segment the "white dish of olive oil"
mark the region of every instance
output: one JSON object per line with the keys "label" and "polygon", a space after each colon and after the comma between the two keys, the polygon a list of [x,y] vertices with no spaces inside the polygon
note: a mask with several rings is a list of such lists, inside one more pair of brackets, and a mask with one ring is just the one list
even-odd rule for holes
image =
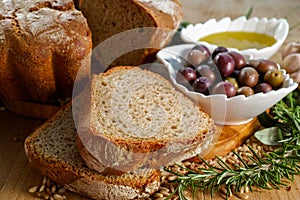
{"label": "white dish of olive oil", "polygon": [[206,45],[212,45],[213,47],[222,46],[235,49],[243,53],[251,54],[255,58],[269,58],[275,54],[284,42],[288,34],[289,26],[288,22],[284,19],[278,19],[274,18],[270,19],[264,18],[258,19],[260,18],[255,17],[248,19],[243,16],[232,20],[228,17],[223,18],[218,21],[215,19],[211,19],[203,23],[193,24],[189,25],[181,31],[181,39],[187,43],[202,43]]}

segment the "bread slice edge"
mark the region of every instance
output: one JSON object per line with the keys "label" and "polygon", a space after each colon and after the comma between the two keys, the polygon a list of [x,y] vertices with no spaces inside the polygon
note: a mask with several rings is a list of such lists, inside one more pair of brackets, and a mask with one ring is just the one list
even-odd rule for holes
{"label": "bread slice edge", "polygon": [[55,121],[60,119],[64,112],[71,111],[71,102],[68,105],[39,127],[31,134],[26,139],[24,145],[25,153],[30,163],[43,175],[48,177],[58,184],[62,185],[67,189],[82,195],[87,196],[93,199],[124,199],[147,198],[160,188],[160,172],[157,170],[150,170],[145,174],[140,175],[141,180],[132,180],[128,177],[124,176],[119,177],[115,177],[98,173],[93,170],[86,168],[76,168],[76,166],[69,165],[53,158],[46,159],[40,156],[34,145],[36,138]]}

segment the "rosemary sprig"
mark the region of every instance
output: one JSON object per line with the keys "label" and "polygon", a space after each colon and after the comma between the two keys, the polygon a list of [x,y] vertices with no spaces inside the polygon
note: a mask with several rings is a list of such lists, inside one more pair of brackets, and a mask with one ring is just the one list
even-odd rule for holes
{"label": "rosemary sprig", "polygon": [[247,19],[249,19],[253,11],[253,6],[251,6],[247,8],[244,15],[246,18]]}
{"label": "rosemary sprig", "polygon": [[298,101],[299,92],[295,91],[289,95],[283,100],[276,104],[271,110],[272,115],[277,122],[274,124],[279,127],[280,141],[281,145],[276,148],[273,152],[266,153],[261,158],[249,145],[248,147],[254,157],[248,156],[248,159],[252,160],[253,164],[248,164],[238,153],[233,152],[242,164],[242,166],[238,165],[229,166],[221,158],[217,157],[217,162],[218,166],[212,166],[202,158],[199,158],[205,163],[205,167],[200,168],[198,172],[185,168],[188,172],[183,175],[167,169],[165,170],[177,175],[178,177],[175,182],[178,184],[177,191],[180,199],[184,200],[188,199],[184,195],[185,190],[192,190],[194,194],[198,188],[209,190],[212,195],[222,187],[226,187],[226,197],[228,198],[231,193],[235,193],[241,190],[242,187],[249,187],[251,192],[253,187],[265,189],[280,189],[281,186],[286,186],[286,183],[282,180],[288,180],[293,181],[295,175],[300,174],[300,105]]}

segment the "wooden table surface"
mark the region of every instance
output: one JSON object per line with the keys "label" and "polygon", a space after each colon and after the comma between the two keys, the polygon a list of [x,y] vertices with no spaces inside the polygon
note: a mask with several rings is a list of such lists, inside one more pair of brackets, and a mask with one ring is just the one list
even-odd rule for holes
{"label": "wooden table surface", "polygon": [[[23,148],[24,139],[29,134],[44,121],[24,117],[5,111],[0,111],[0,200],[29,199],[35,199],[32,195],[27,192],[28,188],[40,184],[42,180],[42,176],[31,166],[26,157]],[[253,6],[253,11],[252,16],[265,17],[269,18],[274,17],[278,18],[282,17],[286,17],[291,27],[298,25],[297,27],[292,29],[289,33],[286,43],[290,41],[300,41],[300,1],[298,0],[209,0],[182,0],[185,16],[185,20],[193,23],[202,22],[210,18],[215,18],[219,19],[226,16],[234,18],[244,14],[248,7]],[[297,176],[292,184],[291,190],[287,191],[284,187],[280,190],[266,191],[257,191],[249,196],[251,200],[296,200],[300,199],[300,176]],[[77,200],[86,198],[70,193],[66,193],[67,198]],[[280,57],[280,50],[273,58],[276,62],[281,62]],[[205,195],[204,199],[211,199],[211,198]],[[221,199],[217,196],[212,199]]]}

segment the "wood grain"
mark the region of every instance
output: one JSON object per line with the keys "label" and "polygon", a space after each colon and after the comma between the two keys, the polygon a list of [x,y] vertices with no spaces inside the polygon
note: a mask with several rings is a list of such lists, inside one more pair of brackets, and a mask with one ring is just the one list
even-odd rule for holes
{"label": "wood grain", "polygon": [[[29,163],[25,155],[23,147],[23,142],[28,134],[44,121],[19,116],[6,111],[0,111],[0,200],[30,200],[37,199],[27,192],[29,187],[41,184],[42,177]],[[219,19],[226,16],[234,18],[242,15],[249,6],[253,6],[253,11],[252,16],[265,17],[287,17],[290,27],[300,22],[299,14],[300,0],[288,0],[284,1],[280,0],[214,0],[207,1],[201,0],[182,0],[185,16],[185,20],[193,23],[202,22],[210,18],[215,18]],[[250,200],[298,200],[300,196],[300,176],[296,176],[294,183],[291,183],[291,190],[287,191],[284,187],[279,190],[265,191],[256,191],[250,195]],[[298,27],[291,30],[285,43],[292,41],[300,41],[299,33],[300,31],[300,25]],[[66,195],[68,199],[77,200],[88,199],[69,192]],[[224,199],[218,196],[210,197],[210,195],[200,193],[201,199],[210,200]],[[281,50],[272,58],[277,62],[281,62],[280,54]],[[228,138],[232,138],[236,136],[227,132],[228,135],[223,137],[223,142]],[[242,131],[244,127],[234,127],[233,132]],[[219,153],[223,153],[228,150],[222,149],[221,143],[219,143]],[[237,199],[239,198],[233,197],[229,199]]]}
{"label": "wood grain", "polygon": [[211,159],[215,157],[216,155],[219,156],[224,156],[234,149],[239,146],[257,130],[261,127],[256,117],[252,121],[246,124],[233,126],[226,126],[220,127],[222,132],[221,133],[219,138],[218,141],[214,147],[205,157],[205,159]]}
{"label": "wood grain", "polygon": [[[212,159],[216,156],[224,156],[226,155],[234,149],[238,147],[257,130],[261,127],[261,126],[257,118],[254,118],[253,120],[246,124],[233,126],[217,126],[217,132],[221,134],[212,149],[207,152],[206,154],[202,155],[201,156],[208,160],[208,159]],[[198,156],[189,159],[186,161],[195,162],[200,162],[200,160]]]}

